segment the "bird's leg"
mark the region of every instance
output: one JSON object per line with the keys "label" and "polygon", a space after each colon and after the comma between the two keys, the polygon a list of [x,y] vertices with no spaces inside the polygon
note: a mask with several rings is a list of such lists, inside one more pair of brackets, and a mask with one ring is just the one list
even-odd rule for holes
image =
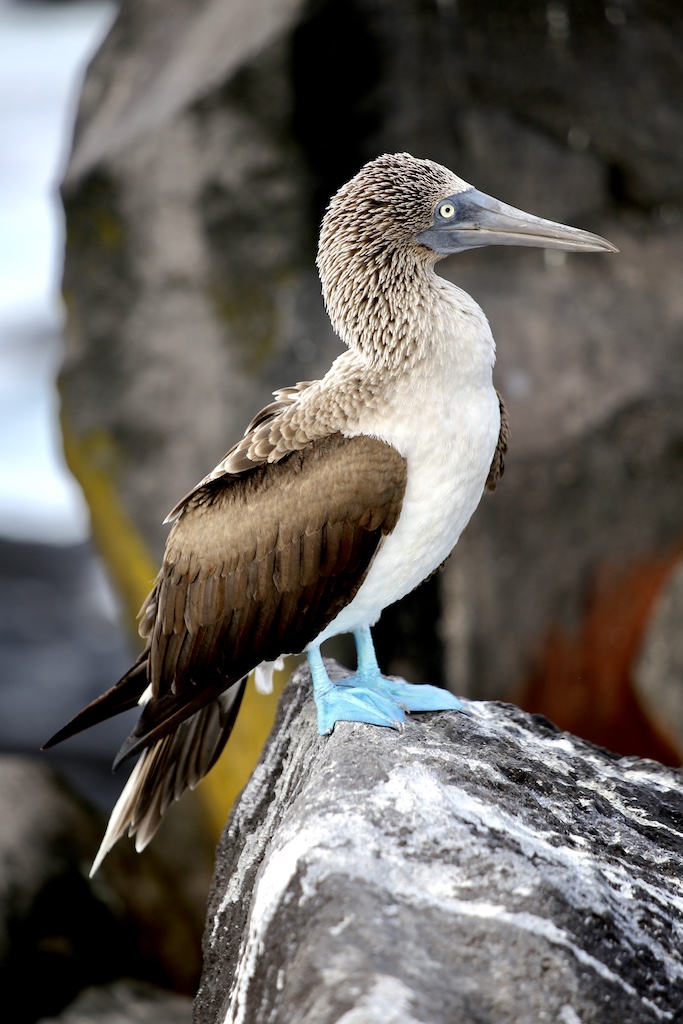
{"label": "bird's leg", "polygon": [[462,703],[447,690],[427,684],[413,684],[383,676],[380,671],[370,630],[365,628],[353,632],[357,654],[357,669],[354,675],[335,681],[330,680],[318,647],[309,647],[306,653],[312,675],[314,695],[318,712],[318,728],[321,735],[329,734],[337,721],[354,721],[399,728],[405,717],[405,711],[417,712],[447,710],[464,710]]}
{"label": "bird's leg", "polygon": [[369,628],[362,628],[353,633],[357,656],[357,674],[362,677],[382,679],[383,678],[380,671],[371,632]]}
{"label": "bird's leg", "polygon": [[339,681],[332,681],[329,677],[318,646],[312,646],[307,649],[306,654],[312,676],[314,696],[317,708],[318,730],[323,735],[331,733],[337,721],[355,721],[400,729],[405,716],[404,710],[392,699],[374,690],[369,689],[359,677],[353,677]]}
{"label": "bird's leg", "polygon": [[391,699],[399,706],[411,712],[446,710],[463,710],[463,703],[447,690],[428,684],[415,684],[389,678],[382,675],[379,668],[370,629],[362,628],[353,633],[358,658],[356,675],[347,682],[365,687],[372,692]]}

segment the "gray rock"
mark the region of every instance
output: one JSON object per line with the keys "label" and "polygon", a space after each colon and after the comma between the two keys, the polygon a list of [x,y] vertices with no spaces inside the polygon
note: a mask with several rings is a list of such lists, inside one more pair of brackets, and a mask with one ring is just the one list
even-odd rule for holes
{"label": "gray rock", "polygon": [[289,56],[282,37],[299,4],[263,0],[195,5],[177,0],[165,7],[163,40],[153,4],[127,4],[90,68],[63,190],[70,240],[63,281],[71,312],[67,332],[67,353],[61,384],[72,432],[87,447],[98,437],[97,465],[112,475],[119,497],[156,557],[168,532],[161,524],[166,512],[196,480],[200,466],[214,466],[274,388],[291,380],[320,375],[339,349],[322,308],[306,217],[311,181],[296,145],[281,145],[280,127],[292,117],[292,94],[286,83]]}
{"label": "gray rock", "polygon": [[[109,967],[122,967],[117,953],[107,961],[122,933],[106,904],[100,901],[87,883],[88,854],[95,847],[100,818],[72,797],[51,769],[28,760],[7,755],[0,757],[0,989],[2,1006],[13,1005],[15,1022],[29,1022],[69,1001],[86,981],[108,976]],[[93,932],[100,934],[99,954],[92,940]],[[42,984],[34,983],[38,975]]]}
{"label": "gray rock", "polygon": [[107,986],[87,989],[58,1017],[43,1018],[38,1024],[190,1024],[192,1017],[192,1003],[190,998],[176,995],[139,982],[123,981]]}
{"label": "gray rock", "polygon": [[195,990],[199,973],[200,930],[188,897],[193,869],[198,875],[204,866],[187,864],[180,882],[152,850],[138,857],[130,844],[119,844],[92,881],[87,877],[105,825],[104,819],[69,789],[52,768],[26,758],[4,755],[0,757],[0,1007],[12,1007],[11,1024],[29,1024],[42,1017],[60,1012],[84,987],[106,983],[120,977],[134,977],[188,993]]}
{"label": "gray rock", "polygon": [[683,853],[683,775],[653,762],[621,758],[555,729],[550,723],[499,703],[467,703],[470,716],[448,713],[412,717],[402,734],[363,725],[339,724],[329,738],[318,737],[308,671],[300,668],[286,691],[274,732],[220,842],[204,940],[205,968],[195,1007],[195,1022],[331,1024],[483,1024],[537,1024],[542,1021],[576,1024],[636,1024],[679,1020],[683,997],[683,902],[680,891],[680,866]]}

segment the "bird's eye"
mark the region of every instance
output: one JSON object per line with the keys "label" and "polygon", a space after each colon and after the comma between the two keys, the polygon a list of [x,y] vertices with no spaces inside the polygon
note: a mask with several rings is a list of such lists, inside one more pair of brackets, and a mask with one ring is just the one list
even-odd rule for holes
{"label": "bird's eye", "polygon": [[438,211],[441,217],[445,219],[451,219],[455,214],[455,208],[452,203],[446,202],[439,207]]}

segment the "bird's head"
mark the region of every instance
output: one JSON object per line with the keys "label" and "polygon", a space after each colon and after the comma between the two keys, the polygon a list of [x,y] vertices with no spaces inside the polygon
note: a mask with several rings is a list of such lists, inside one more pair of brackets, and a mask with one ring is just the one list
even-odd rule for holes
{"label": "bird's head", "polygon": [[326,302],[334,325],[347,342],[354,345],[364,324],[377,320],[380,331],[394,320],[398,308],[410,315],[410,289],[436,261],[450,254],[494,244],[542,247],[585,252],[618,250],[610,242],[592,233],[530,215],[482,193],[439,164],[403,153],[383,155],[369,162],[333,196],[322,223],[317,262]]}
{"label": "bird's head", "polygon": [[347,344],[373,358],[382,354],[394,333],[406,334],[397,320],[413,318],[412,298],[419,292],[420,271],[429,267],[440,257],[418,241],[418,235],[431,225],[437,204],[448,196],[470,187],[444,167],[430,161],[416,159],[405,153],[383,155],[368,163],[336,193],[330,202],[322,223],[317,260],[325,301],[333,326]]}
{"label": "bird's head", "polygon": [[360,252],[365,259],[381,259],[384,254],[418,247],[417,236],[432,223],[436,207],[448,197],[470,190],[470,186],[446,168],[429,160],[417,159],[406,153],[383,155],[365,164],[353,178],[340,188],[330,202],[322,224],[318,258],[321,271],[338,252],[350,256]]}

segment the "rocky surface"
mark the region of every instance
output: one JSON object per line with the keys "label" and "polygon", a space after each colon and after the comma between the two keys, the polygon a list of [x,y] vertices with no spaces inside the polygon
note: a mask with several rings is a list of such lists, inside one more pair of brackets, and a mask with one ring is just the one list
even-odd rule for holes
{"label": "rocky surface", "polygon": [[469,716],[449,713],[411,717],[402,734],[358,724],[340,724],[328,739],[317,736],[308,672],[301,669],[289,685],[269,744],[222,837],[207,920],[204,975],[194,1008],[197,1024],[263,1024],[267,1021],[325,1024],[450,1024],[454,1022],[632,1024],[679,1020],[683,996],[683,900],[679,871],[683,852],[683,776],[654,762],[618,757],[556,729],[549,722],[500,703],[468,702]]}
{"label": "rocky surface", "polygon": [[192,1017],[192,999],[165,992],[145,984],[127,981],[85,990],[60,1016],[41,1019],[40,1024],[190,1024]]}
{"label": "rocky surface", "polygon": [[134,977],[188,994],[194,993],[199,975],[200,929],[189,892],[193,873],[201,877],[203,863],[184,863],[182,871],[171,871],[168,861],[151,850],[138,857],[130,844],[120,843],[93,880],[87,876],[104,829],[104,818],[72,793],[51,767],[23,757],[0,755],[0,1003],[12,1024],[29,1024],[45,1016],[58,1014],[84,987],[105,984],[122,977]]}

